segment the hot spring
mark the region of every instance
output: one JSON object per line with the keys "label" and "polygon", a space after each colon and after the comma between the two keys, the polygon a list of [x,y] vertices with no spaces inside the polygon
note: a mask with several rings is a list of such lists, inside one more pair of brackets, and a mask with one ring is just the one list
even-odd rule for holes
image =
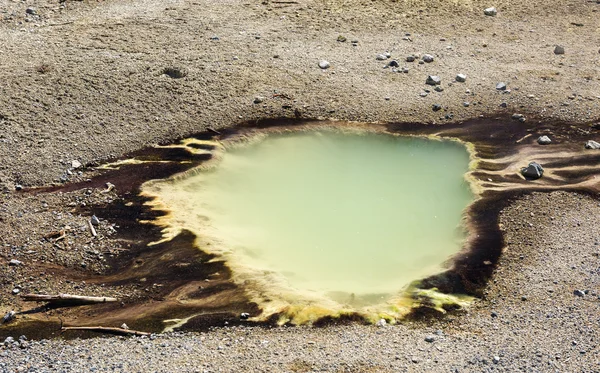
{"label": "hot spring", "polygon": [[462,221],[465,208],[475,198],[465,177],[469,169],[470,156],[464,145],[454,141],[364,133],[343,133],[328,131],[268,134],[243,141],[215,143],[212,161],[198,169],[168,180],[151,181],[143,186],[144,193],[157,197],[155,203],[170,213],[161,220],[166,239],[185,229],[196,233],[198,247],[224,261],[232,272],[232,278],[263,311],[263,317],[275,314],[283,315],[284,321],[305,322],[323,316],[350,312],[362,314],[371,319],[389,315],[396,317],[406,305],[405,291],[412,283],[443,270],[445,262],[462,249],[466,234]]}

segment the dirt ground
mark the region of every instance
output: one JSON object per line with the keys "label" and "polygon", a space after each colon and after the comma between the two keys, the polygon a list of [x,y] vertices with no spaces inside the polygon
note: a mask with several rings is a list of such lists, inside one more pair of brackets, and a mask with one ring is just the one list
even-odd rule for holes
{"label": "dirt ground", "polygon": [[[81,182],[99,173],[93,167],[150,145],[163,144],[212,128],[218,129],[253,120],[284,117],[379,122],[416,122],[444,124],[483,116],[522,114],[529,120],[560,120],[588,127],[600,120],[600,2],[585,0],[513,1],[445,0],[420,1],[264,0],[130,0],[82,1],[10,0],[0,3],[0,207],[0,312],[24,309],[13,289],[24,292],[64,292],[139,297],[160,291],[146,285],[105,287],[100,283],[82,283],[80,277],[103,273],[129,243],[115,237],[115,222],[103,220],[97,229],[104,239],[90,242],[85,211],[120,199],[117,194],[93,187],[69,193],[27,194],[16,189]],[[0,346],[0,371],[81,371],[93,366],[100,371],[381,371],[600,371],[598,340],[600,205],[595,198],[569,193],[536,193],[513,202],[501,215],[507,247],[484,297],[468,309],[439,320],[378,328],[374,326],[269,329],[238,327],[181,336],[134,340],[102,339],[32,343],[21,349]],[[45,237],[69,227],[70,236],[57,247]],[[442,80],[440,93],[424,83],[428,75],[438,75]],[[406,62],[407,56],[434,55],[432,63]],[[385,66],[395,58],[406,73]],[[484,16],[483,8],[497,7],[497,16]],[[589,130],[589,138],[600,142],[600,132]],[[459,72],[468,76],[465,82],[454,81]],[[323,70],[317,65],[324,59],[332,66]],[[378,61],[377,55],[388,52],[392,58]],[[120,367],[106,364],[106,359],[123,362]],[[565,54],[554,54],[556,45],[564,46]],[[432,344],[423,340],[428,334],[436,335]],[[499,81],[507,84],[507,90],[496,90]],[[23,265],[8,266],[11,259],[18,259]]]}

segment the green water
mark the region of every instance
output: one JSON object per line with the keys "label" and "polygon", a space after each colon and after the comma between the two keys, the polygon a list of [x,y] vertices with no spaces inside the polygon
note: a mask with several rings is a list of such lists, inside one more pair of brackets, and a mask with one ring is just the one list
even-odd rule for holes
{"label": "green water", "polygon": [[464,236],[461,224],[463,209],[474,198],[463,175],[468,171],[469,155],[464,146],[454,142],[369,134],[305,133],[272,136],[261,142],[227,151],[217,167],[177,182],[160,192],[181,226],[200,233],[203,247],[217,251],[232,261],[231,267],[245,267],[245,273],[270,277],[264,286],[277,282],[278,290],[270,294],[284,293],[289,303],[295,292],[316,294],[341,303],[376,304],[397,293],[410,282],[439,271],[441,264],[460,249]]}

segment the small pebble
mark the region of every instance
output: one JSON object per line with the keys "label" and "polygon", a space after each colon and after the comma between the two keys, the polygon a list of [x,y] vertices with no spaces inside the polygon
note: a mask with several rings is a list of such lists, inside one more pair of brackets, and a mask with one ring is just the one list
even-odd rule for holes
{"label": "small pebble", "polygon": [[329,62],[325,60],[321,60],[318,65],[321,69],[328,69],[330,67],[330,63]]}
{"label": "small pebble", "polygon": [[496,16],[497,14],[497,9],[494,7],[491,7],[484,9],[484,14],[487,16]]}
{"label": "small pebble", "polygon": [[539,145],[547,145],[551,143],[551,139],[548,136],[544,135],[542,136],[540,136],[537,141]]}
{"label": "small pebble", "polygon": [[556,45],[554,50],[554,54],[559,55],[561,55],[565,53],[565,50],[563,46],[557,45]]}
{"label": "small pebble", "polygon": [[496,86],[496,90],[498,90],[502,91],[506,90],[507,86],[506,83],[502,82],[498,82]]}
{"label": "small pebble", "polygon": [[422,56],[422,61],[427,62],[425,63],[430,63],[434,61],[434,57],[433,56],[429,54],[426,54]]}

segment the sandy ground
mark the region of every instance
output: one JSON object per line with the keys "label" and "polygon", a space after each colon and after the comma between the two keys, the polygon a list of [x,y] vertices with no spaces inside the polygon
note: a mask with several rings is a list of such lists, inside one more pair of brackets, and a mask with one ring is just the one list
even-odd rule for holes
{"label": "sandy ground", "polygon": [[[21,307],[12,292],[15,287],[33,291],[97,292],[100,286],[73,281],[76,271],[102,272],[107,264],[98,257],[119,251],[123,243],[111,239],[110,221],[100,227],[107,239],[74,255],[54,248],[40,237],[67,225],[85,228],[85,219],[72,212],[74,206],[104,204],[118,196],[83,190],[72,194],[24,195],[15,192],[15,186],[42,186],[86,179],[94,174],[90,167],[145,146],[170,141],[210,128],[220,128],[255,119],[286,117],[321,118],[360,121],[447,123],[485,115],[520,113],[532,118],[592,124],[600,118],[600,4],[595,1],[498,1],[493,4],[476,1],[212,1],[8,1],[0,4],[0,179],[3,189],[0,204],[0,253],[3,262],[1,309]],[[600,371],[598,340],[599,200],[567,193],[529,195],[515,202],[501,214],[508,245],[484,297],[467,310],[437,320],[383,327],[353,325],[322,328],[223,328],[204,333],[131,340],[117,338],[23,343],[21,349],[9,343],[0,350],[0,371],[42,371],[478,371]],[[394,72],[375,56],[388,51],[409,73]],[[440,75],[444,92],[436,92],[424,84],[428,75]],[[433,54],[433,63],[405,62],[407,55]],[[135,294],[145,289],[102,289],[106,294]],[[499,9],[496,17],[483,16],[483,9],[492,5]],[[185,76],[175,79],[163,73],[170,68]],[[317,66],[320,60],[328,60],[332,66],[324,71]],[[7,265],[14,257],[26,264],[16,268]],[[457,73],[468,75],[465,83],[453,82]],[[508,91],[496,91],[497,82],[507,82]],[[556,45],[565,46],[564,55],[553,54]],[[434,112],[431,105],[442,104],[442,110]],[[74,169],[74,159],[84,166]],[[589,135],[600,142],[597,132]]]}

